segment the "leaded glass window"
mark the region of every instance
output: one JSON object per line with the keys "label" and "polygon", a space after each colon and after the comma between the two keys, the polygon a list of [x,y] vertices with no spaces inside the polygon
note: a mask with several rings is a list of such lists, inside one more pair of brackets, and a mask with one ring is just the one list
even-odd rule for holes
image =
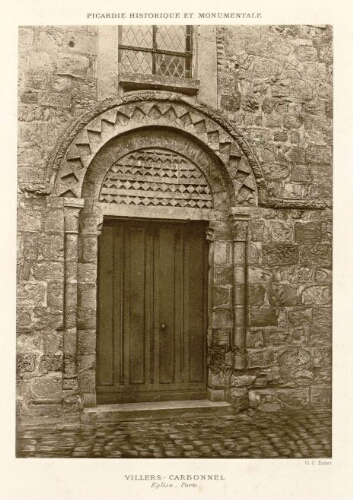
{"label": "leaded glass window", "polygon": [[154,25],[129,25],[131,26],[120,26],[119,45],[119,57],[120,71],[123,73],[130,73],[171,77],[191,78],[192,39],[191,34],[191,26],[179,25],[173,25],[169,26],[165,25],[158,26]]}

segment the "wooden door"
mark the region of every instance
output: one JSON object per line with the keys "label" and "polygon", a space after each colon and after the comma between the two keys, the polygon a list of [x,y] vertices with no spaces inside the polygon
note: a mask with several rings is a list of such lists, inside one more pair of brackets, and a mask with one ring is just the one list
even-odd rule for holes
{"label": "wooden door", "polygon": [[99,403],[130,402],[163,400],[201,399],[206,397],[206,343],[207,321],[207,286],[208,250],[205,234],[206,227],[204,222],[175,222],[120,220],[107,219],[104,224],[99,247],[97,377],[97,399]]}

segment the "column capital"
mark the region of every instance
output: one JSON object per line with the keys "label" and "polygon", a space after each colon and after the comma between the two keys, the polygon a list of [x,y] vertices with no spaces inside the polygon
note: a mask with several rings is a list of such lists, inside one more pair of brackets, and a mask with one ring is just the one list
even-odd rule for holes
{"label": "column capital", "polygon": [[79,219],[79,214],[84,206],[84,199],[69,198],[65,198],[64,201],[65,226],[65,233],[69,233],[76,234],[78,233]]}
{"label": "column capital", "polygon": [[84,206],[84,204],[85,200],[81,198],[70,198],[66,197],[65,199],[64,197],[64,206],[65,208],[69,208],[81,210]]}
{"label": "column capital", "polygon": [[240,212],[232,208],[230,213],[229,218],[231,222],[232,228],[233,241],[246,241],[247,239],[249,217],[249,213]]}

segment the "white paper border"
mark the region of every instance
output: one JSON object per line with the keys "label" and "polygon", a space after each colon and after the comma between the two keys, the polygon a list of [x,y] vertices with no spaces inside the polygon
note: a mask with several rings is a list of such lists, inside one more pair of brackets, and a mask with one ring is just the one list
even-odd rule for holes
{"label": "white paper border", "polygon": [[[146,2],[131,0],[121,3],[105,0],[99,2],[59,0],[55,2],[18,0],[6,4],[2,16],[1,39],[1,143],[0,155],[1,175],[1,217],[2,237],[1,254],[2,298],[1,302],[2,332],[0,336],[2,405],[1,422],[2,426],[0,498],[5,500],[76,499],[171,499],[175,498],[236,499],[353,499],[353,440],[351,384],[352,377],[352,276],[352,192],[353,67],[352,52],[353,48],[352,3],[347,1],[300,0],[290,3],[279,1],[230,3],[223,1],[213,3],[208,0],[190,2],[183,0],[167,5],[165,1]],[[113,24],[111,20],[87,20],[86,12],[262,12],[262,18],[258,20],[202,20],[195,18],[189,24],[332,24],[334,28],[334,329],[333,355],[334,365],[333,401],[334,429],[333,457],[331,466],[305,465],[305,460],[233,459],[16,459],[14,455],[15,431],[14,392],[15,370],[15,331],[16,181],[17,31],[19,25],[50,25]],[[147,482],[126,482],[122,476],[132,474],[204,473],[226,475],[226,482],[204,482],[202,489],[192,490],[152,491]],[[175,21],[164,19],[153,24],[182,24],[182,20]],[[117,20],[116,24],[132,24],[131,19]],[[149,22],[138,20],[140,24]]]}

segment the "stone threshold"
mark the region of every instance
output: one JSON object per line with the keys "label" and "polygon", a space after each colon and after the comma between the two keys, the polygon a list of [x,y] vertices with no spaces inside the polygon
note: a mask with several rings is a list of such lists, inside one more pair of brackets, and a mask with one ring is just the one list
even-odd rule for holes
{"label": "stone threshold", "polygon": [[166,401],[134,403],[112,404],[97,405],[96,407],[89,408],[85,408],[83,414],[83,422],[93,421],[104,422],[110,422],[126,420],[153,419],[178,417],[179,418],[197,416],[213,413],[218,414],[224,414],[232,411],[232,407],[230,403],[222,401],[220,402],[212,402],[208,400],[188,400],[184,401]]}

